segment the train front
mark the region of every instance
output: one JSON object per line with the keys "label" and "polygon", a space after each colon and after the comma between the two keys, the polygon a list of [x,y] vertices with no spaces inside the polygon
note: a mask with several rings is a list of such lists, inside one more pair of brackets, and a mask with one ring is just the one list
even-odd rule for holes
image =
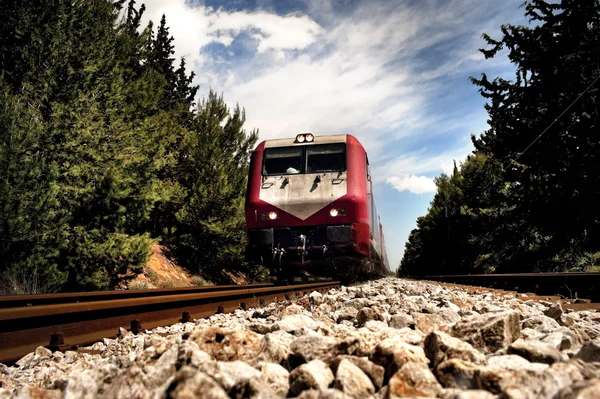
{"label": "train front", "polygon": [[302,134],[290,139],[268,140],[261,143],[252,154],[245,212],[247,227],[246,259],[264,264],[281,273],[291,274],[300,269],[310,270],[314,274],[325,274],[345,261],[370,257],[371,252],[369,217],[367,206],[367,170],[366,153],[357,139],[349,135],[317,136]]}

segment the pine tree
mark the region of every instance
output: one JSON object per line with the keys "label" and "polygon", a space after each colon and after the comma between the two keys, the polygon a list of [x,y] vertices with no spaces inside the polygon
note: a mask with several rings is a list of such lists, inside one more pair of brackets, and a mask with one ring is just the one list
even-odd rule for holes
{"label": "pine tree", "polygon": [[185,204],[177,214],[178,220],[176,248],[182,261],[197,268],[203,273],[213,273],[222,268],[233,268],[241,266],[245,230],[243,208],[249,157],[257,138],[257,131],[246,132],[243,128],[246,113],[237,105],[231,113],[223,98],[211,91],[208,97],[199,105],[191,125],[184,149],[185,156],[184,173],[181,180],[186,192]]}
{"label": "pine tree", "polygon": [[[532,27],[506,25],[502,27],[503,38],[499,41],[484,35],[491,48],[481,51],[489,58],[494,57],[501,48],[508,48],[509,58],[517,67],[515,82],[498,78],[490,82],[485,75],[472,81],[481,88],[482,95],[490,100],[486,108],[490,116],[490,129],[473,140],[477,150],[493,155],[509,168],[502,178],[513,184],[510,205],[515,208],[515,218],[528,220],[540,238],[533,248],[532,258],[548,258],[572,245],[593,251],[600,249],[600,211],[595,200],[600,194],[600,138],[598,134],[598,83],[584,94],[585,90],[600,76],[600,3],[595,0],[563,0],[557,4],[537,0],[526,3],[526,15],[536,24]],[[538,136],[552,124],[543,137]]]}
{"label": "pine tree", "polygon": [[[600,258],[600,213],[596,200],[600,195],[600,138],[597,133],[599,116],[597,79],[600,75],[600,3],[596,0],[563,0],[557,3],[533,0],[526,3],[525,14],[534,22],[533,26],[502,25],[502,40],[495,40],[483,34],[490,48],[481,50],[487,58],[493,58],[504,47],[517,70],[514,82],[499,78],[490,81],[484,73],[480,79],[472,79],[487,102],[490,129],[473,139],[476,150],[450,179],[444,176],[437,180],[438,191],[426,216],[419,218],[416,229],[411,233],[402,262],[403,273],[427,274],[440,271],[440,266],[448,263],[449,256],[432,252],[444,247],[443,227],[440,202],[453,197],[459,213],[451,212],[448,216],[455,262],[445,273],[555,271],[593,266],[587,260]],[[453,184],[461,191],[461,197],[448,195]]]}

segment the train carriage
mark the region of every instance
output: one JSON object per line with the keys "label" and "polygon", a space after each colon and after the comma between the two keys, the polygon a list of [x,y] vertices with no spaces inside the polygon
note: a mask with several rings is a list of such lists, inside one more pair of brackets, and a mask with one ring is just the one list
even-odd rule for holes
{"label": "train carriage", "polygon": [[389,270],[381,225],[376,208],[367,154],[358,140],[350,135],[314,136],[308,132],[289,139],[265,140],[252,152],[245,208],[247,232],[246,256],[248,260],[265,264],[281,275],[287,276],[302,271],[317,275],[355,276],[359,274],[382,274]]}

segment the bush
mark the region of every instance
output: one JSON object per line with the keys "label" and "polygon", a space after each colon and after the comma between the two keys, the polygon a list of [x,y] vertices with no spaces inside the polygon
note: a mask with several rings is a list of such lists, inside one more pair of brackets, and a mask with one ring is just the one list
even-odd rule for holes
{"label": "bush", "polygon": [[213,285],[201,277],[199,276],[192,276],[191,281],[194,286],[206,286]]}
{"label": "bush", "polygon": [[155,270],[150,267],[146,265],[146,266],[143,267],[143,272],[148,278],[152,283],[156,285],[158,282],[158,274]]}
{"label": "bush", "polygon": [[57,292],[61,288],[59,284],[51,284],[48,279],[41,278],[35,269],[33,273],[27,273],[23,270],[13,266],[0,272],[0,295],[25,295],[51,293]]}
{"label": "bush", "polygon": [[128,287],[129,290],[141,290],[150,289],[150,287],[148,285],[148,284],[141,282],[132,282]]}

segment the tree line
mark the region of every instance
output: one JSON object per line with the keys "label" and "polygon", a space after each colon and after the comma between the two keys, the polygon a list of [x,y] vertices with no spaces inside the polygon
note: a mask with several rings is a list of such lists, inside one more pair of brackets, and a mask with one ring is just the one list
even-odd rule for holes
{"label": "tree line", "polygon": [[222,267],[243,267],[242,252],[245,238],[243,204],[249,155],[257,139],[257,130],[244,130],[245,111],[238,106],[230,110],[222,97],[211,91],[203,100],[196,104],[198,88],[192,84],[194,74],[187,71],[185,59],[175,60],[173,39],[164,16],[158,25],[140,26],[145,7],[126,0],[51,1],[7,0],[0,3],[0,120],[0,279],[5,293],[111,289],[128,269],[138,273],[148,257],[150,245],[157,241],[169,247],[183,266],[215,278]]}
{"label": "tree line", "polygon": [[506,80],[500,77],[490,80],[486,74],[471,79],[485,99],[489,128],[471,139],[476,150],[449,175],[443,174],[435,179],[437,190],[426,215],[417,219],[417,227],[411,232],[399,270],[400,275],[449,274],[600,270],[600,122],[599,118],[600,62],[600,2],[596,0],[562,0],[558,2],[531,0],[524,3],[525,15],[530,21],[529,26],[502,25],[502,38],[497,40],[484,33],[487,48],[480,50],[487,59],[501,56],[503,49],[516,70],[514,80]]}

